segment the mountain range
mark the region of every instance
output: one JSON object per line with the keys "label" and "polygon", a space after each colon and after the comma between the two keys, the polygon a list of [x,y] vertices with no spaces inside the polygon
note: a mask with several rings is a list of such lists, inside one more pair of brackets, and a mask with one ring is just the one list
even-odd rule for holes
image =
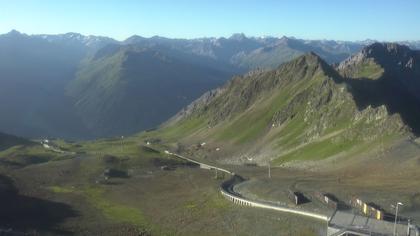
{"label": "mountain range", "polygon": [[[281,64],[312,51],[321,57],[325,65],[338,63],[358,51],[369,42],[350,42],[319,40],[306,40],[284,37],[247,37],[242,34],[235,34],[228,38],[170,39],[156,36],[149,38],[133,36],[123,41],[118,41],[107,37],[89,36],[73,33],[58,35],[27,35],[14,31],[0,35],[0,94],[1,104],[0,131],[26,137],[57,137],[75,139],[85,139],[133,134],[139,131],[154,128],[196,99],[205,92],[221,86],[233,76],[253,71],[258,74],[271,70]],[[411,82],[407,81],[400,84],[405,88],[413,89]],[[418,42],[404,42],[413,48],[418,47]],[[340,73],[352,75],[351,72],[339,69]],[[416,94],[416,90],[410,90],[410,94]]]}
{"label": "mountain range", "polygon": [[271,162],[280,165],[298,161],[317,161],[332,158],[344,158],[390,146],[402,140],[410,142],[419,135],[420,103],[418,92],[420,79],[419,72],[419,51],[413,50],[406,46],[393,43],[373,43],[337,65],[331,65],[315,53],[311,52],[283,64],[272,70],[258,71],[234,78],[218,89],[210,91],[188,106],[162,126],[157,136],[169,140],[180,140],[179,148],[186,144],[206,143],[206,149],[223,162],[237,164],[252,162],[264,165]]}

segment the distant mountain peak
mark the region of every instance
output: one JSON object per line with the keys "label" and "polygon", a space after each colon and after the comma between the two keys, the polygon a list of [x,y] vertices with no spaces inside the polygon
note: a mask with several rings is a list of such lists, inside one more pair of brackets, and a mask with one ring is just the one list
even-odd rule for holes
{"label": "distant mountain peak", "polygon": [[376,64],[377,70],[380,67],[388,71],[400,72],[408,70],[415,70],[414,63],[419,60],[420,56],[419,51],[411,50],[408,46],[395,43],[381,43],[377,42],[363,48],[360,52],[350,57],[344,61],[339,64],[338,69],[345,74],[348,74],[349,71],[353,71],[353,69],[359,67],[359,70],[364,63],[366,69],[368,65],[372,69]]}
{"label": "distant mountain peak", "polygon": [[292,39],[286,36],[282,36],[281,39],[280,37],[278,41],[281,43],[286,43],[290,41]]}
{"label": "distant mountain peak", "polygon": [[133,35],[129,37],[123,41],[126,44],[133,44],[141,42],[145,40],[146,38],[143,37],[138,35]]}
{"label": "distant mountain peak", "polygon": [[14,29],[13,29],[9,32],[8,33],[8,34],[13,35],[20,35],[22,34],[18,31]]}
{"label": "distant mountain peak", "polygon": [[309,65],[312,64],[316,64],[327,65],[327,63],[318,55],[315,52],[311,51],[302,55],[295,60],[302,61],[302,63],[305,63]]}
{"label": "distant mountain peak", "polygon": [[248,39],[244,33],[234,33],[236,34],[231,34],[233,35],[228,38],[231,40],[235,40],[240,41]]}
{"label": "distant mountain peak", "polygon": [[9,37],[19,37],[26,36],[26,34],[24,34],[14,29],[11,30],[11,31],[6,34],[5,35]]}
{"label": "distant mountain peak", "polygon": [[136,39],[144,39],[144,37],[137,35],[133,35],[129,37],[125,40]]}
{"label": "distant mountain peak", "polygon": [[69,33],[65,33],[64,35],[70,37],[79,37],[84,36],[82,34],[74,32],[67,32]]}
{"label": "distant mountain peak", "polygon": [[406,54],[411,52],[410,48],[408,46],[395,43],[382,43],[376,42],[372,44],[363,48],[361,52],[365,56],[371,57],[382,56],[385,54],[391,55]]}

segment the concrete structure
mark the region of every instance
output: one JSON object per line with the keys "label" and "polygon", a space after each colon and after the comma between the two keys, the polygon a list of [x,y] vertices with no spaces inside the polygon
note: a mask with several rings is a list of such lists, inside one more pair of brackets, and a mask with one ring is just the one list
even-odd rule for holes
{"label": "concrete structure", "polygon": [[334,196],[330,194],[326,193],[319,192],[315,192],[314,196],[322,203],[335,210],[337,210],[339,205],[339,203],[338,199]]}
{"label": "concrete structure", "polygon": [[[365,216],[354,214],[350,212],[336,211],[332,216],[328,223],[328,227],[327,236],[353,235],[368,236],[372,235],[375,236],[393,236],[394,222],[379,220]],[[400,223],[396,226],[398,236],[419,236],[419,231],[415,225]]]}
{"label": "concrete structure", "polygon": [[223,172],[224,172],[230,175],[234,175],[234,173],[229,171],[225,169],[210,165],[200,162],[194,160],[177,154],[169,152],[170,151],[166,150],[164,152],[169,155],[172,155],[184,160],[188,161],[192,163],[194,163],[200,166],[200,168],[210,170],[217,170]]}
{"label": "concrete structure", "polygon": [[307,200],[305,196],[304,197],[303,193],[298,192],[290,190],[288,192],[288,198],[296,205],[298,205],[306,202]]}
{"label": "concrete structure", "polygon": [[54,152],[64,154],[68,154],[75,155],[76,153],[77,152],[73,152],[65,151],[61,150],[60,147],[59,147],[55,145],[51,142],[48,142],[50,141],[46,139],[46,140],[41,141],[41,143],[44,148]]}
{"label": "concrete structure", "polygon": [[244,206],[247,206],[260,208],[272,210],[288,213],[296,214],[299,215],[313,218],[324,221],[328,221],[328,216],[310,212],[302,210],[289,208],[261,202],[247,199],[240,195],[232,192],[228,189],[221,187],[221,192],[224,197],[236,204]]}

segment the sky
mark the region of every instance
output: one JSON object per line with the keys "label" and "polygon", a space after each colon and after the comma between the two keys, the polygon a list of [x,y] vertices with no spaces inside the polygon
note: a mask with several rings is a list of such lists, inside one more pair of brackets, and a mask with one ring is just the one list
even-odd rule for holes
{"label": "sky", "polygon": [[228,37],[234,33],[243,33],[249,36],[291,36],[304,39],[361,40],[370,39],[385,41],[420,40],[420,0],[171,0],[24,0],[0,0],[0,33],[6,33],[13,29],[29,34],[54,34],[70,32],[76,32],[88,35],[97,35],[106,36],[121,40],[133,35],[148,37],[156,35],[172,38]]}

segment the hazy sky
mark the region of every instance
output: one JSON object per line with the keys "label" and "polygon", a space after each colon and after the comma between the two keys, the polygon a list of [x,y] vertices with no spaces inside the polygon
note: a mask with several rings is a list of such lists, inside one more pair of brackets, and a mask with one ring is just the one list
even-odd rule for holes
{"label": "hazy sky", "polygon": [[213,36],[229,36],[234,33],[242,32],[250,36],[294,36],[298,38],[317,39],[358,40],[368,39],[389,40],[420,40],[420,0],[267,0],[152,0],[148,1],[136,0],[0,0],[0,33],[5,33],[13,29],[30,34],[46,33],[51,34],[70,32],[77,32],[89,35],[101,35],[108,36],[121,40],[135,34],[147,37],[157,35],[175,38],[191,38]]}

